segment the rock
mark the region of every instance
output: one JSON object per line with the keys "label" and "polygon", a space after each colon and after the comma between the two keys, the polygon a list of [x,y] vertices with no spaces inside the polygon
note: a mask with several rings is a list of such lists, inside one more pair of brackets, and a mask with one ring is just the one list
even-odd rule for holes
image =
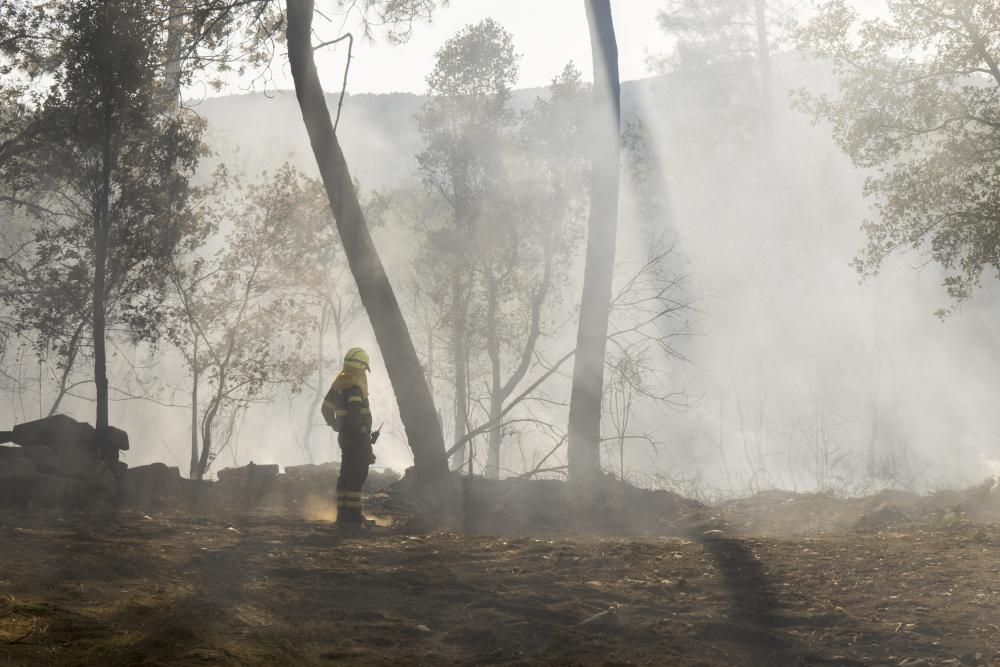
{"label": "rock", "polygon": [[[41,419],[16,425],[11,432],[10,440],[15,443],[24,447],[32,447],[46,445],[54,447],[84,446],[89,447],[95,446],[95,431],[92,425],[77,421],[65,415],[58,414]],[[129,450],[129,443],[127,433],[119,428],[109,426],[108,435],[108,444],[116,450]]]}
{"label": "rock", "polygon": [[37,468],[33,461],[27,458],[18,458],[0,459],[0,479],[35,479],[37,476]]}
{"label": "rock", "polygon": [[248,465],[242,467],[221,469],[218,473],[218,478],[220,482],[228,483],[231,482],[252,482],[272,481],[277,478],[279,471],[279,466],[275,464],[268,464],[260,465],[256,464],[251,461]]}
{"label": "rock", "polygon": [[969,666],[975,666],[980,664],[982,657],[980,653],[969,652],[961,655],[959,659],[961,664]]}
{"label": "rock", "polygon": [[15,458],[11,457],[0,458],[0,505],[20,507],[28,503],[31,490],[38,476],[37,469],[32,461],[24,457]]}
{"label": "rock", "polygon": [[49,507],[60,506],[68,507],[82,505],[87,500],[87,485],[82,481],[71,478],[39,473],[30,493],[30,504]]}
{"label": "rock", "polygon": [[0,445],[0,461],[12,458],[20,458],[24,456],[26,450],[24,448],[17,446],[6,446]]}
{"label": "rock", "polygon": [[96,449],[72,447],[64,447],[56,449],[45,447],[51,454],[40,453],[37,457],[39,470],[47,474],[84,479],[96,474],[104,465],[100,459]]}
{"label": "rock", "polygon": [[176,493],[181,481],[179,467],[169,467],[162,463],[154,463],[148,465],[131,468],[126,471],[122,480],[121,487],[123,499],[127,502],[141,506],[157,506]]}
{"label": "rock", "polygon": [[920,658],[909,657],[904,659],[899,662],[899,667],[931,667],[931,663],[924,659]]}
{"label": "rock", "polygon": [[896,506],[888,503],[882,503],[875,509],[862,515],[854,524],[854,530],[861,531],[875,531],[884,530],[900,523],[906,520],[906,514]]}
{"label": "rock", "polygon": [[121,482],[121,475],[116,474],[114,470],[114,466],[107,465],[102,462],[98,462],[98,465],[92,467],[82,479],[88,486],[93,491],[112,498],[117,492]]}
{"label": "rock", "polygon": [[340,464],[333,462],[327,462],[319,464],[306,464],[295,466],[285,466],[285,474],[291,478],[306,478],[316,476],[326,476],[331,475],[335,477],[339,474]]}
{"label": "rock", "polygon": [[126,451],[130,449],[130,444],[127,432],[112,426],[108,426],[108,441],[111,446],[120,451]]}
{"label": "rock", "polygon": [[432,631],[426,626],[421,624],[415,626],[415,629],[421,632],[426,633],[431,633]]}
{"label": "rock", "polygon": [[51,447],[47,445],[37,445],[39,446],[21,447],[19,451],[23,452],[23,456],[33,461],[42,472],[47,472],[56,465],[56,457],[55,450]]}
{"label": "rock", "polygon": [[65,415],[58,414],[48,417],[16,425],[11,433],[11,440],[15,443],[24,447],[30,447],[46,445],[53,446],[63,446],[76,444],[80,442],[91,442],[93,437],[93,428],[88,424],[77,421]]}

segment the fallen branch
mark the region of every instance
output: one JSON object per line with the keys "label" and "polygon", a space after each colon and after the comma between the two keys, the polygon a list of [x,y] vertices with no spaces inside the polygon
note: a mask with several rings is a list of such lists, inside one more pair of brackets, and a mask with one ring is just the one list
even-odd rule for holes
{"label": "fallen branch", "polygon": [[27,633],[13,640],[6,642],[10,645],[19,643],[28,637],[33,633],[33,629],[29,629]]}
{"label": "fallen branch", "polygon": [[547,460],[565,443],[567,436],[563,435],[553,449],[549,451],[549,453],[544,456],[534,469],[519,476],[518,479],[529,479],[533,476],[542,472],[548,472],[558,470],[553,468],[543,470],[542,467]]}

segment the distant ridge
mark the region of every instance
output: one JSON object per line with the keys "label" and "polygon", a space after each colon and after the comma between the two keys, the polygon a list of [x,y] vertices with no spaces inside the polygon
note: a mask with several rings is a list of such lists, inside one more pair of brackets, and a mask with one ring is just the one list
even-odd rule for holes
{"label": "distant ridge", "polygon": [[[287,162],[313,176],[317,172],[294,92],[289,89],[265,93],[253,93],[212,97],[189,103],[190,108],[208,122],[206,141],[216,156],[202,163],[201,174],[209,173],[221,161],[234,171],[251,174],[274,169]],[[416,168],[415,155],[423,149],[415,117],[427,96],[401,92],[396,93],[345,95],[338,132],[352,174],[365,189],[382,189],[393,186],[414,173]],[[639,89],[648,86],[655,78],[623,83],[623,116],[625,120],[634,117]],[[546,96],[545,87],[513,90],[511,104],[517,111],[529,108],[536,98]],[[327,93],[327,103],[332,115],[336,115],[339,93]]]}

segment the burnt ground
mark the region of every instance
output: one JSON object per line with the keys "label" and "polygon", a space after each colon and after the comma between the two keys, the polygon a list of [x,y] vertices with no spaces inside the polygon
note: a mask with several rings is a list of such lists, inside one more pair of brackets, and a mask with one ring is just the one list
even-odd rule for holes
{"label": "burnt ground", "polygon": [[[886,511],[884,498],[853,504],[826,496],[764,495],[702,512],[673,536],[587,537],[565,532],[556,537],[475,535],[413,529],[399,514],[364,536],[341,536],[323,515],[246,513],[223,518],[168,512],[121,511],[103,514],[13,510],[0,511],[0,664],[123,665],[254,664],[636,664],[707,665],[1000,665],[1000,526],[950,511],[932,520],[915,520],[912,499],[898,499],[907,510]],[[849,517],[830,534],[822,534],[821,516]],[[862,518],[884,517],[883,525],[868,526]]]}

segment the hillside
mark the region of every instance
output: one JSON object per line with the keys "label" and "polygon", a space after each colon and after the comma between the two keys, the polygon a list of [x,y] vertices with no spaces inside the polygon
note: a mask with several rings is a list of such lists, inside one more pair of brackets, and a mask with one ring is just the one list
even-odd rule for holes
{"label": "hillside", "polygon": [[[203,171],[221,161],[234,169],[248,173],[274,168],[287,161],[307,173],[315,173],[315,167],[294,91],[279,91],[275,93],[254,93],[207,98],[190,104],[193,110],[208,121],[207,143],[218,157],[205,163]],[[345,95],[338,132],[345,154],[354,176],[367,188],[381,189],[395,185],[412,174],[416,165],[415,156],[422,148],[416,116],[426,97],[407,93]],[[640,92],[651,80],[623,84],[623,110],[626,120],[634,117]],[[514,91],[511,102],[514,109],[527,109],[536,98],[545,94],[545,89],[533,88]],[[327,94],[327,103],[332,116],[336,116],[339,94]]]}

